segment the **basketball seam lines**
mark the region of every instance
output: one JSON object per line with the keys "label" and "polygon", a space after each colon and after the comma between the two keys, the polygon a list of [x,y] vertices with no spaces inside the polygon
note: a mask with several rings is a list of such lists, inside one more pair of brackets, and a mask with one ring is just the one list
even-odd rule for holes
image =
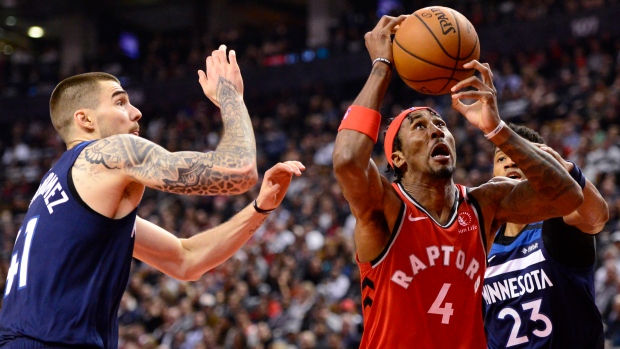
{"label": "basketball seam lines", "polygon": [[452,72],[450,77],[447,81],[445,85],[439,90],[439,92],[444,90],[448,85],[450,83],[450,79],[454,78],[455,70],[459,65],[459,61],[458,57],[460,57],[461,47],[461,41],[460,28],[459,21],[454,12],[455,11],[449,11],[452,13],[456,28],[456,32],[458,37],[457,54],[457,59],[454,60],[454,67],[452,68]]}
{"label": "basketball seam lines", "polygon": [[413,57],[424,62],[437,67],[442,68],[449,70],[453,70],[461,72],[465,72],[470,71],[475,69],[464,69],[458,68],[454,69],[450,67],[441,65],[438,64],[427,60],[420,57],[415,54],[412,53],[405,48],[396,40],[394,40],[399,47],[404,51]]}
{"label": "basketball seam lines", "polygon": [[414,82],[427,82],[439,80],[448,79],[448,81],[452,80],[456,81],[460,81],[457,79],[452,77],[444,76],[436,78],[421,80],[415,80],[406,78],[401,76],[401,78],[407,81]]}
{"label": "basketball seam lines", "polygon": [[[433,37],[441,49],[445,54],[447,56],[450,58],[458,61],[459,59],[459,57],[454,57],[448,53],[441,43],[435,35],[435,34],[429,26],[425,23],[423,19],[421,19],[419,15],[415,14],[416,18],[418,18],[427,29],[429,32]],[[453,68],[449,68],[447,69],[451,69]]]}

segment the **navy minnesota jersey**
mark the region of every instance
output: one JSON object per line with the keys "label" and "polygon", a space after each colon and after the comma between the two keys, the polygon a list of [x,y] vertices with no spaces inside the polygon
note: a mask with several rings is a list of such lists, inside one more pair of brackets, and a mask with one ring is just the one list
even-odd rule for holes
{"label": "navy minnesota jersey", "polygon": [[134,243],[136,210],[119,220],[107,218],[90,209],[77,195],[70,176],[72,166],[79,154],[89,142],[84,142],[66,152],[43,178],[18,233],[11,257],[11,261],[3,297],[3,306],[0,310],[0,346],[7,348],[73,347],[80,348],[116,348],[118,344],[118,307],[128,280]]}
{"label": "navy minnesota jersey", "polygon": [[[566,225],[561,217],[528,225],[514,238],[504,237],[504,226],[499,232],[489,254],[483,292],[483,303],[485,315],[485,328],[489,348],[512,348],[603,349],[603,328],[600,314],[594,302],[593,274],[595,253],[593,241],[594,237],[581,232],[571,226]],[[572,265],[578,259],[587,260],[579,265]],[[584,259],[578,254],[589,256]]]}

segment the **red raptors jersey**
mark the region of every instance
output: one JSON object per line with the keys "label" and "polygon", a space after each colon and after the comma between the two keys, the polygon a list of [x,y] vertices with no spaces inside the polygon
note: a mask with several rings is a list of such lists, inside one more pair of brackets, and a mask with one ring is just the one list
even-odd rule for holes
{"label": "red raptors jersey", "polygon": [[404,203],[388,244],[380,255],[372,262],[360,263],[364,326],[361,348],[370,348],[477,349],[487,348],[483,327],[482,304],[481,292],[486,265],[485,239],[482,233],[481,220],[472,198],[468,198],[464,186],[457,185],[456,201],[449,220],[444,226],[440,224],[398,184],[394,183],[394,187]]}

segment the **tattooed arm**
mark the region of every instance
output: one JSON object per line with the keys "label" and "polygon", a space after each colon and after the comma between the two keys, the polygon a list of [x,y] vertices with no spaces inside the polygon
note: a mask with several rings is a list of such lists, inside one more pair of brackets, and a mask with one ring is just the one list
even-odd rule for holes
{"label": "tattooed arm", "polygon": [[[482,81],[475,75],[458,83],[452,88],[453,92],[472,86],[475,90],[460,91],[452,95],[453,107],[467,118],[469,122],[480,129],[486,135],[493,134],[489,139],[520,168],[528,179],[523,181],[505,181],[488,183],[472,193],[479,200],[488,222],[492,222],[493,230],[500,224],[507,221],[515,223],[530,223],[548,218],[566,215],[581,205],[583,201],[583,195],[580,188],[558,161],[532,143],[522,138],[508,127],[502,127],[497,106],[496,92],[490,67],[475,60],[465,64],[463,68],[474,68],[480,73]],[[477,100],[472,104],[463,104],[459,99],[472,99]]]}
{"label": "tattooed arm", "polygon": [[83,153],[85,161],[81,161],[87,171],[95,172],[97,167],[101,166],[128,176],[128,180],[137,182],[152,188],[173,193],[193,195],[213,195],[236,194],[244,192],[256,184],[257,179],[254,158],[248,154],[217,150],[205,153],[188,151],[174,152],[169,152],[162,147],[145,139],[127,134],[104,138],[88,146]]}
{"label": "tattooed arm", "polygon": [[87,147],[84,152],[85,161],[79,161],[92,172],[97,171],[96,166],[104,166],[109,169],[118,170],[128,175],[130,179],[149,187],[174,193],[208,195],[235,194],[244,192],[256,184],[258,179],[256,167],[256,146],[251,121],[243,100],[243,83],[233,50],[230,54],[230,64],[226,57],[226,47],[222,45],[207,58],[206,71],[198,71],[199,82],[206,96],[220,107],[224,126],[222,138],[215,151],[205,153],[188,151],[171,153],[151,142],[131,135],[117,135],[102,139]]}
{"label": "tattooed arm", "polygon": [[243,101],[243,95],[244,87],[240,69],[237,63],[235,50],[231,50],[227,59],[225,45],[221,45],[218,50],[213,51],[211,56],[206,58],[206,71],[198,71],[199,82],[206,96],[220,108],[224,126],[224,132],[220,143],[216,151],[226,153],[232,157],[239,156],[255,164],[256,148],[252,125],[247,109]]}
{"label": "tattooed arm", "polygon": [[[267,218],[269,214],[260,213],[250,204],[226,222],[216,227],[198,234],[188,239],[180,239],[169,232],[141,218],[137,217],[134,257],[141,260],[167,274],[182,280],[197,280],[203,274],[228,259],[248,240]],[[259,194],[256,200],[258,207],[264,210],[272,210],[279,206],[287,191],[293,175],[299,176],[305,168],[299,161],[288,161],[284,163],[279,163],[266,172]]]}

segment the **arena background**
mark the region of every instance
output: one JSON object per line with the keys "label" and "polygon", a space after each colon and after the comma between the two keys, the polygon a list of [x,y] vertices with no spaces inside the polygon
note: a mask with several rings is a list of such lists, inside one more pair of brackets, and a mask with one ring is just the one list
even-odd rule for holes
{"label": "arena background", "polygon": [[[361,88],[371,68],[363,40],[363,34],[373,28],[380,15],[408,13],[432,4],[452,7],[467,16],[479,32],[482,61],[492,64],[503,119],[536,128],[553,148],[580,166],[608,202],[611,220],[597,237],[596,301],[605,321],[609,347],[620,346],[620,186],[620,69],[620,3],[614,0],[424,1],[267,0],[263,1],[135,0],[0,0],[0,263],[0,290],[4,287],[12,246],[23,216],[41,177],[65,149],[49,122],[48,101],[52,88],[64,77],[86,71],[107,71],[119,77],[135,105],[142,110],[141,135],[171,150],[210,150],[216,146],[222,125],[217,109],[202,95],[195,70],[204,69],[204,58],[221,43],[237,51],[245,84],[245,97],[256,131],[260,173],[281,159],[298,159],[308,166],[304,175],[294,181],[284,203],[236,256],[195,282],[179,282],[136,261],[120,308],[120,348],[357,348],[362,327],[358,268],[355,263],[352,230],[354,221],[332,174],[331,153],[341,115]],[[472,187],[491,178],[492,144],[449,107],[449,96],[430,97],[414,93],[395,74],[381,111],[388,116],[412,105],[430,105],[444,116],[459,145],[455,181]],[[236,197],[184,197],[147,190],[138,213],[183,238],[221,223],[252,200],[256,189]],[[385,169],[380,144],[374,151],[374,162]]]}

